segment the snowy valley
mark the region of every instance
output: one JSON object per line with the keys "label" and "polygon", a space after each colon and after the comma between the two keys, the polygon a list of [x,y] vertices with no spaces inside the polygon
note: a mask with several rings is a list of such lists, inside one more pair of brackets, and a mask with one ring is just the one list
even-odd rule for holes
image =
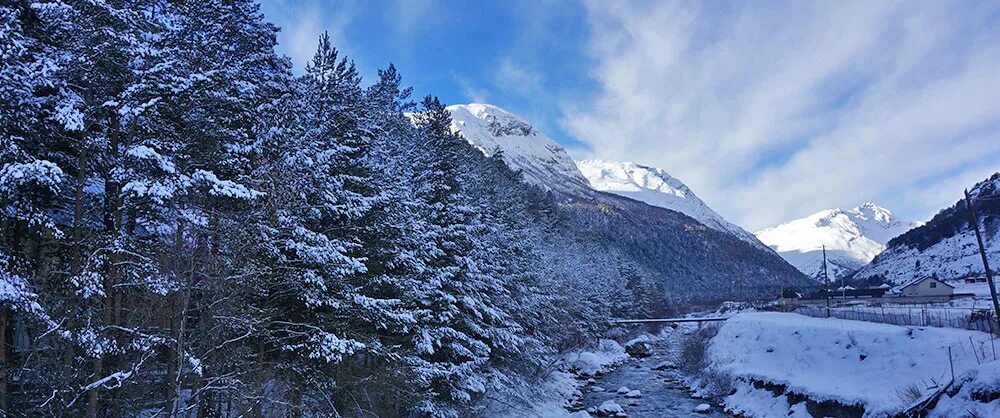
{"label": "snowy valley", "polygon": [[[351,3],[373,9],[357,15],[385,29],[345,23],[343,32],[301,20],[280,29],[264,11],[317,13],[323,8],[276,1],[0,1],[0,418],[1000,417],[1000,363],[994,350],[1000,326],[981,290],[975,296],[955,292],[952,285],[967,279],[982,288],[978,248],[962,200],[923,223],[900,219],[871,201],[850,210],[830,209],[751,234],[705,203],[682,179],[692,171],[601,159],[576,160],[554,137],[572,130],[550,120],[533,121],[490,103],[446,104],[440,99],[493,100],[530,110],[498,92],[472,94],[489,82],[444,72],[422,75],[425,62],[407,54],[391,58],[394,48],[418,39],[423,51],[443,37],[438,64],[472,66],[462,52],[500,53],[512,45],[469,36],[474,48],[458,48],[462,36],[418,36],[400,16],[420,22],[420,29],[442,33],[445,23],[466,23],[473,13],[414,14],[402,5]],[[971,188],[990,262],[1000,266],[1000,172]],[[676,119],[601,100],[673,142],[687,133]],[[619,141],[634,134],[561,108],[562,116],[581,123],[573,133]],[[831,277],[879,285],[835,298],[818,281],[825,249]],[[538,95],[529,77],[506,66],[500,80]],[[335,42],[363,57],[403,59],[379,68],[354,61]],[[901,296],[899,283],[926,284],[933,294]],[[733,130],[759,130],[705,115],[695,118]],[[468,2],[491,19],[512,14]],[[406,42],[382,42],[381,33],[406,34]],[[660,97],[638,107],[658,108]]]}

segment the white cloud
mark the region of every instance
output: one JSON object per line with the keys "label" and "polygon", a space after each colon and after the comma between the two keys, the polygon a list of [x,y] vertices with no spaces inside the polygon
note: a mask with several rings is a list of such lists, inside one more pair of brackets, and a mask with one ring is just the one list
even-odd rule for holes
{"label": "white cloud", "polygon": [[426,25],[430,22],[429,17],[440,12],[440,5],[438,0],[393,0],[385,9],[392,23],[391,28],[395,33],[395,39],[410,45],[415,44],[415,34],[421,29],[426,29]]}
{"label": "white cloud", "polygon": [[346,30],[355,14],[353,6],[344,1],[339,7],[333,8],[316,1],[305,1],[271,0],[263,4],[268,18],[282,29],[278,35],[279,51],[290,57],[297,72],[302,70],[315,53],[319,37],[325,30],[330,35],[332,45],[350,55],[347,49],[349,43],[345,35]]}
{"label": "white cloud", "polygon": [[493,77],[495,85],[502,90],[518,94],[524,97],[536,97],[540,95],[548,95],[542,87],[543,84],[541,75],[531,70],[511,56],[501,56]]}
{"label": "white cloud", "polygon": [[[914,200],[918,185],[954,186],[956,179],[968,180],[970,172],[983,174],[984,156],[1000,164],[1000,76],[1000,32],[988,19],[999,11],[996,5],[957,6],[941,2],[797,2],[742,5],[684,2],[588,2],[591,56],[596,63],[591,75],[601,88],[591,99],[564,103],[563,126],[602,157],[659,165],[685,181],[723,215],[752,230],[828,207],[847,207],[868,199],[905,205],[895,211],[907,216],[925,217],[940,208]],[[934,205],[955,200],[948,189],[948,199],[935,199]]]}
{"label": "white cloud", "polygon": [[465,99],[470,102],[483,103],[489,102],[487,101],[488,91],[476,86],[473,82],[466,78],[455,75],[455,79],[460,88]]}

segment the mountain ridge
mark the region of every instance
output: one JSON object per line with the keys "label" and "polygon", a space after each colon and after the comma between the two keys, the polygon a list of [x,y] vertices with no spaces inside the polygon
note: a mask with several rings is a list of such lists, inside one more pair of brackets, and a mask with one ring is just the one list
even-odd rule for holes
{"label": "mountain ridge", "polygon": [[[965,200],[960,198],[955,204],[940,211],[928,222],[890,240],[886,249],[855,274],[857,280],[883,280],[898,284],[906,281],[925,276],[936,276],[944,280],[951,280],[983,275],[984,271],[974,232],[971,228]],[[969,191],[977,211],[978,219],[989,261],[1000,266],[1000,199],[982,199],[982,197],[1000,195],[1000,173],[995,173],[990,177],[975,184]]]}
{"label": "mountain ridge", "polygon": [[769,248],[762,243],[751,233],[739,226],[728,221],[712,209],[702,200],[683,182],[660,168],[638,164],[633,162],[620,162],[597,159],[575,161],[576,165],[594,189],[623,196],[653,205],[683,213],[714,229],[732,234],[745,241],[763,248]]}
{"label": "mountain ridge", "polygon": [[884,249],[887,241],[921,223],[897,219],[890,210],[869,201],[851,209],[827,209],[756,232],[757,237],[806,275],[818,279],[822,278],[823,247],[825,247],[827,262],[827,274],[831,280],[850,275],[863,267]]}
{"label": "mountain ridge", "polygon": [[622,266],[633,266],[664,292],[659,296],[704,301],[751,297],[771,297],[787,286],[807,285],[809,280],[766,246],[738,237],[731,232],[707,226],[699,220],[680,211],[653,205],[630,197],[594,189],[563,148],[520,117],[495,106],[476,103],[447,106],[452,116],[452,130],[485,155],[492,155],[495,150],[501,150],[503,161],[511,168],[522,173],[524,182],[540,187],[553,197],[558,221],[553,227],[566,229],[568,237],[595,245]]}

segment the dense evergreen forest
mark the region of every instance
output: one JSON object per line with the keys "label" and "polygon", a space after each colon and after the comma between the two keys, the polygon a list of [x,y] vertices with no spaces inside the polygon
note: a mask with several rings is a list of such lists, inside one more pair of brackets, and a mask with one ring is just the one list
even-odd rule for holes
{"label": "dense evergreen forest", "polygon": [[391,64],[364,82],[354,64],[322,36],[303,76],[293,76],[290,60],[274,53],[277,28],[264,20],[254,1],[77,0],[26,2],[0,2],[0,361],[0,414],[16,417],[63,416],[466,416],[480,411],[489,400],[523,397],[556,353],[592,340],[607,318],[664,309],[664,300],[649,296],[658,289],[634,266],[589,242],[562,232],[554,198],[524,182],[502,162],[502,153],[487,158],[449,130],[449,114],[435,97],[414,100]]}

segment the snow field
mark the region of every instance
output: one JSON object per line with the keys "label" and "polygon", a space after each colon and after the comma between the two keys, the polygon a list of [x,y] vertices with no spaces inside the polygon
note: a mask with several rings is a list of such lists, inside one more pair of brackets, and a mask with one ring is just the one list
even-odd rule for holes
{"label": "snow field", "polygon": [[863,405],[867,413],[898,410],[907,403],[901,393],[911,386],[916,386],[924,393],[930,392],[934,386],[947,384],[951,378],[948,353],[950,347],[956,376],[977,366],[985,353],[992,359],[989,335],[980,332],[940,328],[911,328],[893,325],[835,319],[815,318],[786,313],[742,313],[729,319],[709,345],[708,354],[711,368],[739,380],[736,394],[726,399],[727,406],[736,410],[757,412],[748,416],[769,416],[766,411],[782,409],[784,405],[774,405],[770,395],[764,397],[744,385],[751,380],[785,386],[787,392],[806,396],[813,401],[834,401],[843,405]]}

